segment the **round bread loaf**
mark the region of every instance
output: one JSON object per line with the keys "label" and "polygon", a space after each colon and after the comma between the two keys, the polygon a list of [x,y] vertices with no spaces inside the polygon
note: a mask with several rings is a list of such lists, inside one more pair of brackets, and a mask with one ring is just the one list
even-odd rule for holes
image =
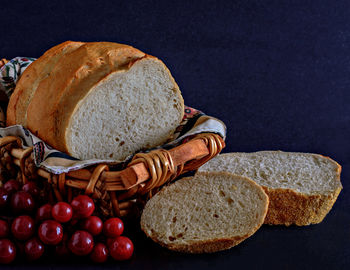
{"label": "round bread loaf", "polygon": [[54,148],[81,159],[104,159],[123,160],[129,155],[142,149],[154,147],[163,143],[171,136],[183,118],[184,104],[179,88],[164,63],[155,57],[146,54],[128,45],[106,42],[95,42],[87,43],[67,41],[51,49],[29,66],[22,75],[10,100],[7,112],[7,125],[21,124]]}

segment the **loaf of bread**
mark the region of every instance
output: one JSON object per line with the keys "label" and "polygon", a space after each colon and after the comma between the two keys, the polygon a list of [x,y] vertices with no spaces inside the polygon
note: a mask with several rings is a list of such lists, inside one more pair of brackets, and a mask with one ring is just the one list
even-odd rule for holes
{"label": "loaf of bread", "polygon": [[141,227],[148,237],[163,246],[176,251],[191,253],[209,253],[231,248],[250,236],[262,225],[268,209],[268,197],[262,188],[250,179],[224,172],[197,173],[196,176],[184,178],[164,188],[147,202],[141,217]]}
{"label": "loaf of bread", "polygon": [[122,160],[131,154],[139,150],[156,146],[165,142],[172,134],[183,118],[184,104],[179,88],[163,62],[130,46],[108,42],[97,42],[85,43],[68,41],[52,48],[28,67],[22,75],[10,100],[7,112],[7,125],[21,124],[54,148],[81,159],[105,159]]}
{"label": "loaf of bread", "polygon": [[233,173],[250,178],[263,187],[268,195],[270,200],[269,209],[265,221],[266,224],[281,224],[288,225],[295,224],[300,226],[312,224],[321,222],[330,210],[335,202],[342,188],[340,180],[341,166],[336,162],[329,158],[317,154],[299,153],[276,151],[262,151],[254,153],[235,153],[221,154],[199,168],[199,172],[218,171],[224,171]]}

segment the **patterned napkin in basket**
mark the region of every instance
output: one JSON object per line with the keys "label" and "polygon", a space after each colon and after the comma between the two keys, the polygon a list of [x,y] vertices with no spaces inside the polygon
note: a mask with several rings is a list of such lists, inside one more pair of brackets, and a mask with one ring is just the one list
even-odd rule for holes
{"label": "patterned napkin in basket", "polygon": [[[108,163],[113,164],[128,161],[131,157],[122,161],[90,159],[92,160],[80,160],[58,151],[48,145],[25,128],[19,125],[4,128],[0,128],[0,138],[11,135],[20,137],[25,148],[33,146],[34,154],[34,159],[37,166],[43,168],[48,171],[56,174],[65,173],[99,163]],[[176,130],[172,141],[159,147],[168,149],[176,146],[186,141],[186,137],[196,134],[209,132],[218,134],[225,139],[226,133],[226,127],[224,123],[216,118],[205,115],[204,113],[195,109],[185,106],[184,118]],[[4,91],[9,98],[15,88],[17,82],[23,72],[36,58],[16,57],[0,68],[0,91]]]}

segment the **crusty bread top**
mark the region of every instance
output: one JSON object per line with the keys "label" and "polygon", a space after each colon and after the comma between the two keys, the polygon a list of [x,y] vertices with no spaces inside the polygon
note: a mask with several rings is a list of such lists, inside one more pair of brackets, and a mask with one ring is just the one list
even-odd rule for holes
{"label": "crusty bread top", "polygon": [[29,129],[57,149],[67,151],[64,138],[65,130],[72,112],[77,104],[88,92],[96,83],[112,72],[129,68],[130,63],[146,55],[142,52],[130,46],[115,43],[105,42],[93,42],[91,43],[86,43],[73,52],[63,55],[59,60],[55,68],[50,74],[51,80],[48,80],[37,89],[27,110],[27,125]]}
{"label": "crusty bread top", "polygon": [[22,124],[20,125],[26,126],[26,115],[28,106],[37,88],[46,81],[51,81],[50,73],[52,69],[54,69],[60,57],[66,53],[72,52],[84,44],[85,43],[67,41],[56,46],[50,49],[41,56],[39,61],[34,61],[23,73],[19,81],[18,82],[9,102],[7,114],[7,125]]}
{"label": "crusty bread top", "polygon": [[[13,94],[9,100],[7,125],[22,124],[33,133],[58,150],[69,153],[66,140],[67,130],[73,114],[81,104],[79,104],[88,94],[90,90],[96,87],[112,74],[125,72],[131,69],[138,60],[147,59],[154,59],[162,63],[159,59],[146,54],[130,46],[111,42],[95,42],[85,43],[69,41],[52,48],[28,67],[21,77]],[[173,118],[179,124],[183,115],[183,100],[179,89],[167,68],[162,64],[172,81],[173,96],[169,96],[169,100],[176,99],[180,113]],[[161,140],[164,142],[166,138]]]}
{"label": "crusty bread top", "polygon": [[[113,71],[125,69],[134,61],[145,56],[144,53],[130,46],[116,43],[106,42],[95,42],[87,43],[67,41],[52,48],[30,65],[22,75],[10,100],[7,112],[7,125],[20,124],[28,127],[34,134],[41,135],[55,147],[59,149],[65,148],[63,144],[63,140],[56,140],[63,131],[59,127],[62,120],[69,114],[76,103],[93,85]],[[28,100],[30,95],[33,95],[31,100]]]}
{"label": "crusty bread top", "polygon": [[39,58],[28,66],[21,76],[19,80],[16,85],[15,89],[11,96],[7,109],[7,115],[6,120],[8,126],[18,124],[25,126],[27,108],[34,93],[41,81],[47,79],[51,79],[50,72],[54,67],[57,62],[64,53],[71,51],[79,47],[85,43],[79,42],[66,41],[53,47],[48,50]]}
{"label": "crusty bread top", "polygon": [[266,187],[276,189],[280,188],[285,189],[289,189],[306,194],[326,194],[333,193],[341,187],[340,177],[341,167],[338,163],[329,158],[316,154],[275,151],[261,151],[253,153],[230,153],[218,155],[200,168],[199,171],[226,171],[251,178],[259,184]]}
{"label": "crusty bread top", "polygon": [[211,172],[209,173],[198,173],[193,177],[184,178],[164,188],[147,202],[141,217],[141,227],[144,232],[155,241],[168,248],[174,250],[194,253],[213,252],[232,247],[251,235],[262,225],[268,208],[268,198],[263,189],[251,180],[247,178],[223,172]]}

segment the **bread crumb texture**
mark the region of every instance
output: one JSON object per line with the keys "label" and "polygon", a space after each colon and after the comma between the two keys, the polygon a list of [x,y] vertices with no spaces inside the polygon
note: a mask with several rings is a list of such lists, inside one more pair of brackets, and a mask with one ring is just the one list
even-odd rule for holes
{"label": "bread crumb texture", "polygon": [[269,224],[300,225],[307,225],[321,222],[332,207],[338,196],[342,188],[340,180],[341,166],[330,158],[315,154],[286,152],[278,151],[262,151],[253,153],[235,153],[221,154],[202,166],[198,171],[225,171],[251,178],[253,180],[264,188],[270,199],[270,204],[265,223]]}
{"label": "bread crumb texture", "polygon": [[236,245],[254,233],[263,223],[268,208],[268,198],[262,188],[249,179],[228,173],[199,173],[195,176],[182,179],[163,189],[147,202],[141,217],[141,226],[144,232],[155,241],[168,248],[174,250],[193,253],[213,252],[229,248]]}
{"label": "bread crumb texture", "polygon": [[80,101],[71,119],[66,137],[68,148],[73,155],[84,159],[103,158],[123,160],[128,156],[142,149],[152,148],[165,142],[173,133],[180,122],[183,114],[183,100],[179,91],[176,87],[173,79],[162,62],[155,58],[147,58],[136,61],[129,70],[112,73],[92,88],[85,98]]}

